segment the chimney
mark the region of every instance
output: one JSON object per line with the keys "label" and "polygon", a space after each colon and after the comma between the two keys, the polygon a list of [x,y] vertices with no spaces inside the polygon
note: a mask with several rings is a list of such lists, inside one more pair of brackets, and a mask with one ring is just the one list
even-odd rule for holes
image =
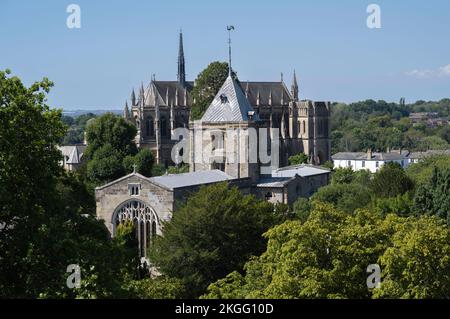
{"label": "chimney", "polygon": [[369,148],[367,151],[367,159],[370,160],[372,159],[372,150]]}

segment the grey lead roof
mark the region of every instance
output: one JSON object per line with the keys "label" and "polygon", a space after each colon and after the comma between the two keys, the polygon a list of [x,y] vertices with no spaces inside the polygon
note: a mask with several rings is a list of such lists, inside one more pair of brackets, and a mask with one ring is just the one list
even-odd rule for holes
{"label": "grey lead roof", "polygon": [[59,146],[58,148],[61,152],[65,158],[66,163],[69,164],[78,164],[80,163],[86,149],[86,145],[66,145],[64,146]]}
{"label": "grey lead roof", "polygon": [[327,169],[322,167],[306,164],[302,164],[300,165],[296,165],[280,168],[272,172],[272,177],[280,178],[283,177],[293,177],[297,175],[303,177],[325,174],[331,173],[329,172],[331,171]]}
{"label": "grey lead roof", "polygon": [[178,174],[166,175],[155,177],[150,178],[149,180],[154,183],[163,186],[172,190],[176,188],[180,188],[185,187],[218,182],[231,180],[235,179],[233,177],[219,170],[212,170],[210,171],[200,171],[188,173]]}
{"label": "grey lead roof", "polygon": [[277,178],[275,177],[270,177],[266,178],[262,178],[258,180],[258,182],[257,187],[264,188],[282,188],[286,186],[289,182],[293,180],[293,178],[289,177],[282,178],[282,177]]}
{"label": "grey lead roof", "polygon": [[247,98],[252,106],[257,106],[257,99],[259,93],[259,101],[260,105],[265,106],[269,105],[269,96],[272,95],[272,105],[276,106],[283,105],[288,105],[292,98],[291,94],[283,82],[241,82],[240,86],[242,87],[243,92],[247,92]]}
{"label": "grey lead roof", "polygon": [[[230,76],[228,76],[221,88],[208,108],[202,118],[201,122],[211,122],[215,123],[226,122],[239,122],[253,120],[258,121],[259,117],[254,111],[238,83]],[[248,117],[251,111],[253,114],[253,118]]]}

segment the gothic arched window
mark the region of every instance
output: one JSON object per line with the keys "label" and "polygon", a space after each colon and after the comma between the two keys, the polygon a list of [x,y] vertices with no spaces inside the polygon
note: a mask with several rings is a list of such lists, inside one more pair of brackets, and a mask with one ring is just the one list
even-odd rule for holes
{"label": "gothic arched window", "polygon": [[137,247],[141,257],[146,257],[148,248],[152,239],[157,235],[157,229],[158,219],[156,214],[150,206],[141,201],[136,199],[132,199],[122,204],[118,207],[113,215],[113,219],[112,222],[115,227],[113,232],[116,232],[118,225],[131,221],[133,224],[135,236],[138,241],[138,247]]}

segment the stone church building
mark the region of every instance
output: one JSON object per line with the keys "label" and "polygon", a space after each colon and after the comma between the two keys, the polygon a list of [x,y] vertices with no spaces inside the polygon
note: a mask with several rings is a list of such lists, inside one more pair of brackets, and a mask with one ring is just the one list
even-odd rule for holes
{"label": "stone church building", "polygon": [[[282,79],[278,82],[252,81],[240,82],[239,86],[249,104],[267,128],[277,128],[280,132],[280,165],[287,165],[289,156],[302,152],[309,156],[309,163],[314,164],[322,164],[331,159],[331,147],[329,118],[330,114],[330,105],[326,102],[317,102],[306,100],[299,100],[299,89],[294,70],[290,91]],[[185,69],[185,62],[182,32],[179,36],[178,69],[177,79],[172,81],[160,81],[153,78],[146,88],[142,83],[137,97],[134,90],[131,92],[130,108],[127,100],[122,116],[134,123],[138,131],[136,138],[136,142],[139,147],[150,148],[153,152],[157,162],[166,166],[172,164],[171,157],[171,151],[176,141],[171,139],[174,129],[181,127],[189,128],[190,110],[193,102],[191,94],[195,82],[186,80]]]}
{"label": "stone church building", "polygon": [[[97,188],[96,193],[97,217],[103,220],[113,237],[119,224],[129,220],[134,222],[141,256],[145,257],[152,238],[162,233],[161,222],[170,220],[178,205],[183,204],[189,196],[202,186],[222,182],[236,186],[243,192],[271,202],[291,205],[300,197],[309,197],[319,188],[328,184],[330,171],[315,164],[321,164],[330,159],[330,104],[325,102],[299,101],[295,74],[290,92],[283,81],[277,82],[249,82],[239,83],[232,75],[231,69],[228,77],[201,119],[197,121],[190,121],[189,114],[192,103],[190,93],[194,84],[185,80],[185,69],[182,37],[180,33],[178,72],[178,81],[157,81],[153,79],[146,89],[142,86],[137,100],[133,91],[131,98],[131,109],[126,105],[124,112],[125,118],[135,123],[138,130],[136,141],[140,147],[151,148],[158,163],[171,164],[172,151],[179,140],[172,141],[171,136],[175,129],[182,127],[188,128],[190,133],[184,156],[188,158],[190,173],[167,175],[148,178],[135,172]],[[279,169],[272,161],[268,164],[250,158],[249,150],[252,146],[267,149],[273,154],[279,154]],[[286,167],[288,157],[303,151],[309,157],[311,163]],[[274,131],[279,135],[279,144],[273,144]],[[230,160],[229,154],[238,156],[236,160]],[[265,137],[260,136],[265,129],[269,132]],[[255,141],[250,140],[250,133],[255,134]],[[228,135],[229,130],[235,135]],[[206,152],[209,147],[212,152]]]}

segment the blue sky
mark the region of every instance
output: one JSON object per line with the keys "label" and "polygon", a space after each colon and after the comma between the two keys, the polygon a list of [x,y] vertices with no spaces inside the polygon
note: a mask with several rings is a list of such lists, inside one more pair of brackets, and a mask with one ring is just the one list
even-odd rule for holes
{"label": "blue sky", "polygon": [[[349,102],[371,98],[397,101],[403,96],[410,102],[420,99],[435,100],[450,96],[450,0],[421,1],[411,0],[337,0],[217,1],[180,1],[174,0],[156,1],[50,0],[46,1],[0,0],[0,69],[9,68],[27,84],[46,76],[56,83],[48,100],[52,106],[69,109],[120,109],[130,94],[131,89],[149,81],[154,73],[159,80],[175,79],[177,70],[178,32],[181,27],[184,32],[187,79],[193,79],[211,61],[227,59],[227,25],[234,25],[236,29],[233,35],[233,66],[241,80],[277,81],[283,71],[286,84],[290,85],[293,69],[297,71],[301,98]],[[370,29],[366,27],[367,7],[372,2],[381,7],[381,29]],[[71,2],[81,6],[81,29],[68,29],[66,8]]]}

